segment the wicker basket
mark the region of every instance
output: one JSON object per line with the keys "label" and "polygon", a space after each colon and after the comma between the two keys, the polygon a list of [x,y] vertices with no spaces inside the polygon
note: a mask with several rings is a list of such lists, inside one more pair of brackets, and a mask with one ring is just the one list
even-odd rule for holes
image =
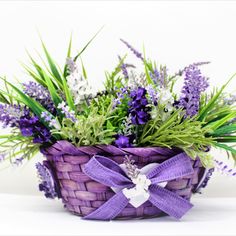
{"label": "wicker basket", "polygon": [[[50,147],[41,150],[49,162],[50,161],[56,174],[56,180],[59,183],[61,196],[66,208],[73,213],[81,216],[85,216],[94,211],[115,194],[110,188],[92,180],[87,175],[83,173],[83,166],[96,154],[102,155],[111,159],[119,164],[123,163],[125,155],[129,155],[134,160],[136,165],[140,168],[150,163],[160,163],[180,153],[182,150],[156,147],[146,147],[144,153],[143,148],[121,148],[121,149],[111,145],[102,145],[82,147],[77,148],[67,141],[59,141]],[[194,172],[195,173],[182,179],[178,179],[168,182],[166,188],[176,193],[180,196],[188,200],[189,200],[205,170],[201,165],[199,160],[192,161]],[[163,215],[162,211],[158,209],[149,202],[147,202],[137,208],[135,208],[130,204],[116,217],[120,219],[135,218],[143,218]]]}

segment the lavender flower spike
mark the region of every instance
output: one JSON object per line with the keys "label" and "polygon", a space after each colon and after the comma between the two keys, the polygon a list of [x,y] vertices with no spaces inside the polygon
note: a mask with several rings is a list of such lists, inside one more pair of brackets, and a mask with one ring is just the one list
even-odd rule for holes
{"label": "lavender flower spike", "polygon": [[61,127],[59,122],[55,119],[53,117],[49,112],[46,111],[41,113],[41,118],[45,119],[43,120],[47,122],[48,122],[49,126],[55,128],[59,130]]}
{"label": "lavender flower spike", "polygon": [[200,96],[202,92],[206,90],[206,89],[209,85],[206,78],[201,74],[201,72],[195,64],[189,66],[184,70],[185,80],[184,85],[182,89],[182,96],[180,99],[180,104],[179,102],[180,107],[183,107],[186,111],[186,116],[192,117],[193,116],[197,114],[199,109]]}
{"label": "lavender flower spike", "polygon": [[75,116],[75,112],[70,110],[70,109],[66,104],[64,101],[60,103],[57,108],[61,110],[61,113],[65,115],[66,118],[72,120],[74,122],[78,121],[77,120]]}
{"label": "lavender flower spike", "polygon": [[52,174],[49,169],[45,164],[37,163],[36,166],[38,173],[39,179],[40,177],[41,182],[39,185],[39,190],[44,192],[44,194],[47,198],[51,198],[53,199],[57,197],[58,197],[58,193],[57,193],[54,181]]}
{"label": "lavender flower spike", "polygon": [[23,162],[24,158],[22,157],[18,158],[16,158],[12,163],[13,165],[18,167],[23,164]]}
{"label": "lavender flower spike", "polygon": [[51,96],[48,90],[44,87],[36,82],[31,81],[27,83],[23,83],[23,89],[24,93],[28,95],[29,97],[33,98],[37,101],[48,110],[53,114],[56,112],[54,104],[51,98]]}
{"label": "lavender flower spike", "polygon": [[0,122],[4,123],[3,124],[3,127],[8,127],[6,126],[13,127],[17,127],[19,126],[19,122],[21,117],[24,116],[29,113],[29,110],[25,108],[24,108],[19,105],[0,104]]}
{"label": "lavender flower spike", "polygon": [[141,53],[139,52],[134,48],[126,41],[122,39],[120,39],[134,54],[135,56],[143,61],[144,61],[144,59]]}
{"label": "lavender flower spike", "polygon": [[[125,79],[128,79],[129,78],[128,74],[127,65],[128,64],[122,63],[120,67],[122,72]],[[121,58],[119,55],[118,57],[121,62]]]}

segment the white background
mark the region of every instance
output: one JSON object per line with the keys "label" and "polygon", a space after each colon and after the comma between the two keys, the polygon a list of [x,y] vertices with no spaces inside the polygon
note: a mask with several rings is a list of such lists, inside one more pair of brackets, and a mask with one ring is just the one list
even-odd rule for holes
{"label": "white background", "polygon": [[[236,2],[170,1],[151,2],[145,1],[141,2],[112,2],[106,1],[102,2],[48,1],[28,1],[24,2],[2,1],[0,7],[0,75],[6,75],[11,82],[16,78],[22,81],[29,79],[20,65],[20,61],[27,62],[26,48],[34,55],[41,51],[38,30],[50,51],[57,60],[58,64],[62,65],[65,60],[66,50],[70,34],[73,32],[74,54],[84,45],[101,26],[105,25],[103,30],[83,55],[83,59],[90,79],[95,86],[101,86],[104,75],[104,70],[112,70],[117,62],[117,54],[124,55],[128,50],[120,43],[119,38],[124,38],[141,51],[144,42],[148,56],[163,64],[167,64],[171,73],[193,62],[204,61],[211,61],[210,65],[204,67],[204,71],[211,79],[212,86],[221,85],[236,71]],[[35,195],[40,194],[37,189],[37,179],[34,166],[35,161],[43,160],[39,154],[33,161],[19,168],[9,168],[5,169],[5,165],[0,164],[0,192],[10,193],[29,194]],[[203,196],[224,197],[236,197],[235,178],[222,177],[217,173]],[[219,159],[226,159],[224,152],[212,152]],[[227,88],[231,91],[235,90],[236,80]],[[134,58],[130,57],[130,62],[137,62]],[[1,134],[6,131],[0,130]]]}

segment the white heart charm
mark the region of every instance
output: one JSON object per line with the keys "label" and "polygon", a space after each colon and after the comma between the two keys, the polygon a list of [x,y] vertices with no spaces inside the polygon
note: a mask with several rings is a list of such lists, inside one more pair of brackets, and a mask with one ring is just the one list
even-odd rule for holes
{"label": "white heart charm", "polygon": [[[152,163],[145,166],[141,169],[139,169],[139,173],[137,177],[138,178],[132,179],[132,181],[135,185],[134,187],[130,189],[124,188],[125,189],[111,187],[111,189],[115,192],[123,191],[123,194],[129,199],[129,203],[134,207],[136,208],[140,206],[147,201],[150,195],[148,189],[148,188],[151,184],[151,181],[148,179],[147,178],[145,174],[149,172],[148,171],[159,165],[158,163]],[[125,164],[121,164],[120,166],[123,171],[127,174],[127,170]],[[166,186],[167,182],[163,182],[158,184],[159,186],[164,187]]]}

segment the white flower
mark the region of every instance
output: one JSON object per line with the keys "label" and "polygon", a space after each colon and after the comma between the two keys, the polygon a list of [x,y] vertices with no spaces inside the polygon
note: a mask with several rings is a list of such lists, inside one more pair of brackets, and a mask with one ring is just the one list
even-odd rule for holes
{"label": "white flower", "polygon": [[160,104],[165,104],[170,103],[168,104],[173,104],[174,100],[173,96],[169,89],[162,89],[160,92],[159,98],[158,101]]}
{"label": "white flower", "polygon": [[84,79],[77,69],[67,76],[67,83],[70,91],[73,97],[75,105],[81,104],[85,99],[90,97],[94,95],[94,92],[92,91],[92,87],[89,85],[88,80]]}
{"label": "white flower", "polygon": [[52,119],[49,123],[50,126],[56,128],[54,129],[60,130],[61,129],[61,125],[60,124],[56,119]]}

